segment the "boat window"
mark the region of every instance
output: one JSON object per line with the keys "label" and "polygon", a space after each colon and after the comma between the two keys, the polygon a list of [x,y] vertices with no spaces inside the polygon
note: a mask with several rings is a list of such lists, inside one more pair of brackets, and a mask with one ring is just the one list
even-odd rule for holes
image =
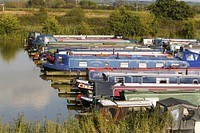
{"label": "boat window", "polygon": [[183,115],[186,116],[190,113],[188,111],[187,108],[184,108],[183,111]]}
{"label": "boat window", "polygon": [[115,81],[116,83],[120,83],[125,82],[125,77],[115,77]]}
{"label": "boat window", "polygon": [[161,63],[156,63],[156,68],[160,68],[164,67],[164,63],[160,62]]}
{"label": "boat window", "polygon": [[38,39],[44,42],[44,37],[41,37]]}
{"label": "boat window", "polygon": [[52,37],[53,36],[48,36],[47,38],[49,42],[57,42],[56,38]]}
{"label": "boat window", "polygon": [[196,60],[198,60],[199,55],[198,54],[194,54],[195,61]]}
{"label": "boat window", "polygon": [[107,62],[105,62],[105,67],[109,67],[109,63]]}
{"label": "boat window", "polygon": [[174,121],[176,122],[180,119],[178,119],[179,117],[179,109],[174,109],[176,110],[172,110],[171,113]]}
{"label": "boat window", "polygon": [[194,84],[199,84],[199,81],[196,79],[195,79],[191,82]]}
{"label": "boat window", "polygon": [[165,80],[160,80],[160,84],[166,84],[168,82]]}
{"label": "boat window", "polygon": [[176,72],[176,74],[183,74],[183,72]]}
{"label": "boat window", "polygon": [[168,84],[169,82],[169,78],[156,78],[156,83],[159,84]]}
{"label": "boat window", "polygon": [[120,62],[120,67],[124,68],[128,68],[128,62],[122,62],[121,64]]}
{"label": "boat window", "polygon": [[194,61],[194,57],[193,54],[187,54],[186,56],[186,60],[189,61]]}
{"label": "boat window", "polygon": [[190,109],[184,108],[183,109],[183,113],[182,120],[190,120],[192,116],[193,117],[195,113],[195,111]]}
{"label": "boat window", "polygon": [[180,57],[178,58],[183,59],[183,53],[177,53],[177,57]]}
{"label": "boat window", "polygon": [[49,38],[47,37],[42,38],[45,39],[43,41],[46,45],[49,41]]}
{"label": "boat window", "polygon": [[81,62],[80,60],[79,65],[81,67],[87,67],[87,62]]}
{"label": "boat window", "polygon": [[60,64],[64,64],[63,59],[60,55],[58,58],[58,63]]}
{"label": "boat window", "polygon": [[147,63],[139,63],[139,68],[147,68]]}

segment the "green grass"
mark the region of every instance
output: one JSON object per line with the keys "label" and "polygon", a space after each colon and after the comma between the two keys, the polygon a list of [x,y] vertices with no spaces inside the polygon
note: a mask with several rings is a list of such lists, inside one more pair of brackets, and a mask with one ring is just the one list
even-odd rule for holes
{"label": "green grass", "polygon": [[130,111],[129,109],[129,115],[126,116],[116,121],[113,120],[109,114],[104,114],[97,112],[92,113],[92,115],[85,116],[78,118],[80,119],[74,118],[69,118],[63,122],[61,123],[58,117],[55,121],[51,121],[47,119],[46,119],[42,122],[38,121],[32,122],[34,121],[26,121],[25,116],[23,115],[19,115],[17,120],[13,120],[12,122],[4,123],[1,119],[0,124],[0,133],[130,133],[157,133],[166,132],[169,125],[168,124],[168,120],[169,116],[167,112],[163,115],[162,114],[162,118],[158,116],[158,111],[154,110],[154,111],[150,113],[147,111],[142,110],[136,111]]}

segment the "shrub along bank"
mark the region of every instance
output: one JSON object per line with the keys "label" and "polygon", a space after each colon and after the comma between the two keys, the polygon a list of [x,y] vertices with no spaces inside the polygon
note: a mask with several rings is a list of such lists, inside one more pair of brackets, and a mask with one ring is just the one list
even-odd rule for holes
{"label": "shrub along bank", "polygon": [[29,32],[36,31],[44,33],[55,34],[119,34],[123,34],[127,38],[137,39],[139,42],[141,38],[163,37],[164,38],[199,38],[200,32],[200,18],[198,14],[193,17],[186,20],[175,20],[164,18],[158,18],[153,14],[147,11],[131,11],[126,9],[123,7],[115,10],[108,10],[107,12],[104,10],[92,10],[77,8],[62,10],[58,12],[48,9],[43,8],[30,10],[30,9],[23,14],[15,14],[13,10],[12,13],[5,13],[1,14],[0,23],[0,31],[5,31],[0,33],[2,37],[2,35],[9,35],[12,39],[14,35],[15,36],[21,36],[15,38],[26,38]]}

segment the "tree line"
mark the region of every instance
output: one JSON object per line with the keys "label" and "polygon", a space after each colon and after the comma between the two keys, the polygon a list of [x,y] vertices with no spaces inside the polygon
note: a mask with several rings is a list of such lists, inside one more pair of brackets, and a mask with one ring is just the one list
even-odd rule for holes
{"label": "tree line", "polygon": [[[148,11],[144,12],[134,12],[125,6],[121,6],[110,13],[108,18],[88,18],[84,9],[80,7],[73,8],[66,12],[64,16],[54,16],[48,14],[47,8],[40,8],[40,10],[33,15],[21,16],[16,16],[5,14],[1,15],[0,20],[0,35],[15,33],[16,32],[21,32],[21,30],[28,31],[25,27],[29,25],[33,27],[39,25],[40,29],[38,30],[44,33],[55,34],[122,34],[128,38],[133,38],[139,40],[142,38],[158,37],[173,38],[198,38],[200,27],[198,19],[193,19],[197,13],[191,6],[186,3],[182,1],[170,0],[156,0],[156,2],[148,6]],[[68,29],[65,28],[68,27]]]}
{"label": "tree line", "polygon": [[[117,7],[123,6],[131,10],[137,10],[139,11],[144,10],[148,10],[148,6],[153,2],[147,2],[135,1],[129,2],[126,0],[86,0],[13,0],[9,1],[4,1],[5,5],[5,7],[10,8],[39,8],[43,7],[50,8],[73,8],[78,6],[79,7],[86,9],[108,9],[112,10],[116,8]],[[193,9],[194,11],[199,13],[200,11],[200,5],[193,5]]]}

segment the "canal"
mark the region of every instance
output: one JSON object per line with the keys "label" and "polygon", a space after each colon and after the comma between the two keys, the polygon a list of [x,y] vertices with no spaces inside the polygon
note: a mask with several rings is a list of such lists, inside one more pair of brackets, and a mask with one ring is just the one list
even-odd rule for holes
{"label": "canal", "polygon": [[61,121],[70,116],[73,116],[76,112],[72,110],[67,109],[67,98],[60,98],[58,95],[58,90],[51,87],[51,81],[41,79],[41,73],[40,68],[35,65],[33,61],[23,47],[10,47],[8,43],[0,45],[0,116],[1,120],[6,121],[11,121],[18,118],[19,115],[24,115],[25,119],[33,121],[38,120],[42,121],[45,117],[50,120],[56,120],[58,117]]}

